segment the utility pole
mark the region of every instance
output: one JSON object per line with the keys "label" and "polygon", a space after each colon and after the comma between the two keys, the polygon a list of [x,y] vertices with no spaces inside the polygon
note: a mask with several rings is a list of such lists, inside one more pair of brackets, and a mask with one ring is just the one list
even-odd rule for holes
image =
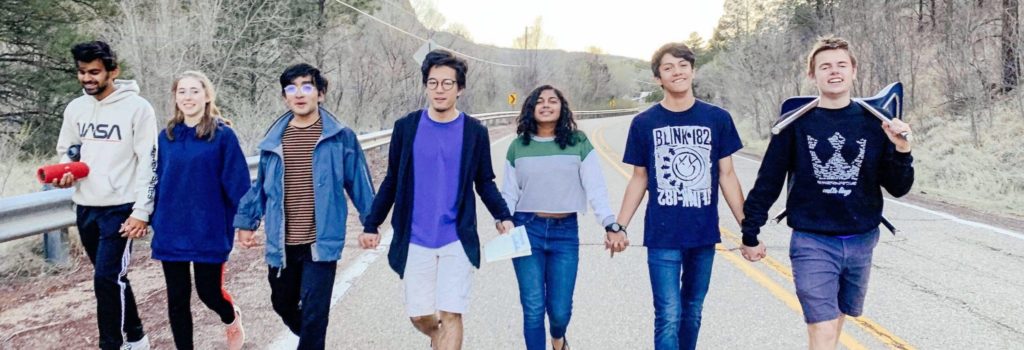
{"label": "utility pole", "polygon": [[525,27],[524,28],[524,41],[523,48],[524,50],[528,50],[528,31],[529,27],[527,26]]}

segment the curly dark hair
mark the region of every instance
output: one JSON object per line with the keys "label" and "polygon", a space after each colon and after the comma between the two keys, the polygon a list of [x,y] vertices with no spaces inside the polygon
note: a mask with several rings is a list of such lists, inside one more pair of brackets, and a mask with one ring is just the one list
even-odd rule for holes
{"label": "curly dark hair", "polygon": [[568,102],[561,91],[549,85],[542,85],[532,91],[524,101],[523,107],[521,112],[517,119],[518,126],[517,133],[523,145],[529,145],[531,140],[531,136],[537,133],[538,126],[534,114],[538,99],[544,90],[552,90],[561,102],[560,114],[557,123],[555,131],[555,141],[561,149],[575,145],[577,141],[576,132],[577,126]]}
{"label": "curly dark hair", "polygon": [[117,56],[107,43],[102,41],[91,41],[77,44],[72,47],[71,52],[76,64],[81,63],[88,63],[98,59],[103,63],[105,69],[109,72],[118,68]]}

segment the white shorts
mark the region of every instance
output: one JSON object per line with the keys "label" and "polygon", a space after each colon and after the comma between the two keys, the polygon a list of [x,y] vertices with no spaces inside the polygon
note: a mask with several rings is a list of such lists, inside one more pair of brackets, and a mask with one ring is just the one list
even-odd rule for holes
{"label": "white shorts", "polygon": [[434,249],[410,244],[404,274],[404,280],[407,314],[411,317],[432,315],[439,311],[462,314],[467,310],[474,266],[470,262],[460,241],[456,241],[442,247]]}

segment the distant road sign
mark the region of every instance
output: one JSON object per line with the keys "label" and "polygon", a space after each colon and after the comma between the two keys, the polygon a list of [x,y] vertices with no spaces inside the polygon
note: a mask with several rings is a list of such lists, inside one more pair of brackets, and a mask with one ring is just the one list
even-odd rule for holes
{"label": "distant road sign", "polygon": [[515,104],[517,100],[517,94],[515,93],[510,93],[508,96],[508,104],[511,105],[515,105]]}
{"label": "distant road sign", "polygon": [[428,41],[421,45],[420,47],[413,55],[413,59],[418,63],[416,64],[421,65],[426,56],[433,48],[437,46],[433,41]]}

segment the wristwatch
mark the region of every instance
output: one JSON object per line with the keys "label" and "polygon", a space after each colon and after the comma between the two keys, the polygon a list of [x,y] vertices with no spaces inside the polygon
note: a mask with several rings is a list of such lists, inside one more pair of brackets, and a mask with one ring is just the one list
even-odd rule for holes
{"label": "wristwatch", "polygon": [[622,232],[620,233],[626,234],[626,227],[621,225],[616,222],[617,223],[612,223],[606,226],[605,227],[606,232],[612,232],[617,233]]}

